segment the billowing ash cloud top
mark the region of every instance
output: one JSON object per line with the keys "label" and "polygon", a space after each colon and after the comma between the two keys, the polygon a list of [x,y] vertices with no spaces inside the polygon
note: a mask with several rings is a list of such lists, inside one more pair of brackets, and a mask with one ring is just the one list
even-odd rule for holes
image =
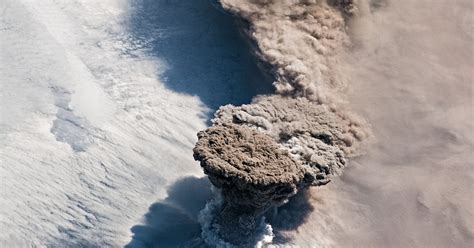
{"label": "billowing ash cloud top", "polygon": [[[270,208],[279,206],[299,190],[308,186],[317,186],[327,184],[333,176],[339,175],[347,163],[346,158],[358,154],[365,143],[370,140],[371,134],[367,124],[361,119],[343,107],[342,91],[346,85],[345,80],[337,67],[339,53],[349,41],[346,34],[343,13],[351,14],[356,8],[353,1],[339,0],[330,2],[311,0],[220,0],[223,7],[249,23],[248,35],[255,43],[255,51],[260,58],[271,65],[276,79],[274,83],[276,95],[257,96],[251,104],[240,106],[227,105],[220,108],[213,122],[213,127],[198,134],[199,139],[194,150],[194,154],[213,184],[222,191],[224,201],[220,215],[213,220],[221,227],[217,232],[227,242],[239,245],[251,236],[264,212]],[[246,219],[245,224],[229,220],[229,218],[242,219]]]}
{"label": "billowing ash cloud top", "polygon": [[195,150],[196,159],[201,160],[204,164],[205,173],[209,175],[212,183],[220,188],[230,185],[248,185],[256,188],[279,184],[287,184],[292,185],[300,183],[303,177],[303,174],[297,163],[292,159],[288,153],[282,149],[268,136],[260,133],[254,130],[237,125],[224,123],[210,128],[198,134],[199,140]]}
{"label": "billowing ash cloud top", "polygon": [[262,96],[255,98],[252,104],[235,107],[230,105],[222,107],[216,114],[214,125],[224,125],[228,123],[233,123],[244,127],[248,129],[252,129],[269,136],[283,149],[287,150],[292,156],[306,171],[312,175],[311,185],[320,185],[328,183],[331,175],[338,175],[346,163],[344,154],[353,154],[357,151],[357,147],[367,135],[362,128],[362,123],[355,122],[340,116],[326,105],[315,104],[305,98],[295,98],[276,96]]}

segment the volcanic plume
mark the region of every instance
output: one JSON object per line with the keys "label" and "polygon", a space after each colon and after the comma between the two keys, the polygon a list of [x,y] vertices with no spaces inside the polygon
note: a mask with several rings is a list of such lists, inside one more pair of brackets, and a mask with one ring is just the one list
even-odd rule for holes
{"label": "volcanic plume", "polygon": [[[276,80],[274,84],[276,91],[275,95],[264,95],[255,97],[251,104],[239,106],[225,105],[217,111],[211,127],[197,135],[199,139],[194,150],[194,158],[198,160],[212,183],[220,192],[223,200],[213,203],[214,216],[207,221],[212,221],[210,232],[214,231],[223,242],[233,245],[243,245],[255,242],[264,221],[264,214],[267,210],[281,205],[303,188],[327,184],[331,178],[340,174],[347,163],[347,158],[358,154],[361,147],[372,137],[367,124],[344,107],[342,91],[347,84],[337,68],[338,54],[349,41],[345,31],[344,15],[348,16],[357,9],[353,1],[333,1],[329,2],[305,0],[294,1],[248,0],[220,0],[223,7],[248,23],[247,34],[255,44],[255,52],[261,60],[271,65]],[[209,243],[216,242],[208,239],[204,238]]]}

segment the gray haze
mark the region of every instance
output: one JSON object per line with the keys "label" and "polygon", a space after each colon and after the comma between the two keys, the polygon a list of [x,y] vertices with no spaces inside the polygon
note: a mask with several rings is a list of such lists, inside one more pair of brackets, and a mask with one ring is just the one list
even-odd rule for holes
{"label": "gray haze", "polygon": [[373,1],[372,6],[359,6],[359,15],[351,24],[350,29],[353,46],[346,54],[344,72],[351,80],[349,89],[351,106],[371,123],[378,142],[369,151],[367,155],[352,161],[345,171],[343,176],[326,187],[314,189],[312,202],[315,209],[306,223],[300,227],[294,241],[298,246],[352,247],[471,247],[474,242],[474,204],[473,200],[474,182],[473,157],[473,2],[469,0],[424,0],[418,1],[402,0],[398,1]]}

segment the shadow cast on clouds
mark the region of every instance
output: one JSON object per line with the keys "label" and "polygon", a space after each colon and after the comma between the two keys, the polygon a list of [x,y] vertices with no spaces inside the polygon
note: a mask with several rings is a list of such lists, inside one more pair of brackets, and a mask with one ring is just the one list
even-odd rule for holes
{"label": "shadow cast on clouds", "polygon": [[222,9],[216,0],[171,1],[167,0],[135,0],[132,4],[132,12],[129,27],[132,36],[144,44],[149,56],[155,57],[166,64],[167,69],[159,74],[161,79],[168,88],[176,92],[198,96],[205,105],[214,110],[225,104],[233,104],[238,105],[250,102],[254,95],[271,92],[273,79],[259,70],[258,59],[252,53],[250,44],[240,32],[234,17]]}
{"label": "shadow cast on clouds", "polygon": [[150,206],[148,213],[145,214],[143,224],[136,225],[131,228],[133,235],[131,242],[125,248],[180,247],[188,247],[197,245],[200,241],[201,228],[197,219],[200,211],[212,197],[211,185],[207,178],[186,177],[175,182],[168,190],[168,196],[163,200],[155,203]]}

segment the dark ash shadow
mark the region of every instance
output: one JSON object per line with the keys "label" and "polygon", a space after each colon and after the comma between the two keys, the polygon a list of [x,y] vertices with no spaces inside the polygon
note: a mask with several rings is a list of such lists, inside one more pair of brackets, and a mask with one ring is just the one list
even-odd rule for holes
{"label": "dark ash shadow", "polygon": [[199,213],[205,206],[212,196],[211,185],[207,177],[200,178],[192,177],[186,177],[175,182],[168,190],[168,196],[163,200],[150,205],[149,212],[145,214],[143,224],[136,225],[131,228],[133,235],[132,240],[124,247],[128,248],[183,247],[206,247],[200,239],[201,233],[201,227],[197,220]]}
{"label": "dark ash shadow", "polygon": [[142,43],[148,55],[164,61],[168,68],[159,75],[161,79],[169,89],[178,92],[198,96],[204,104],[212,110],[217,110],[221,105],[230,104],[238,105],[250,102],[255,95],[273,92],[272,82],[273,78],[258,68],[259,61],[253,54],[250,42],[239,30],[237,22],[233,16],[223,10],[217,0],[201,0],[183,1],[161,0],[134,0],[132,4],[132,12],[129,27],[131,35]]}
{"label": "dark ash shadow", "polygon": [[274,244],[285,244],[291,242],[292,237],[286,234],[285,232],[297,230],[299,226],[306,222],[309,216],[314,209],[309,200],[311,194],[309,189],[304,189],[299,191],[296,195],[289,199],[288,203],[285,204],[272,211],[270,211],[266,214],[266,218],[268,222],[272,226],[275,237],[273,241]]}

